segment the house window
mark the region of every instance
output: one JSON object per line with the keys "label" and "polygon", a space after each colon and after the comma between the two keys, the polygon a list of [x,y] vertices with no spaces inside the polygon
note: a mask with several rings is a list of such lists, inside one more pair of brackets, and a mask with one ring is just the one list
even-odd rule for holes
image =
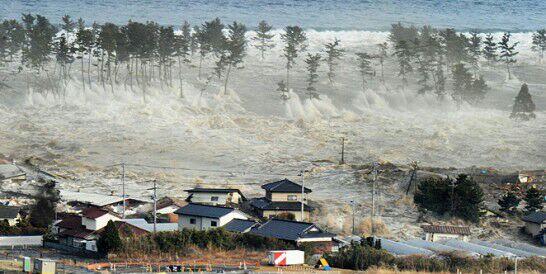
{"label": "house window", "polygon": [[211,199],[211,201],[216,202],[220,199],[219,198],[218,196],[212,196]]}
{"label": "house window", "polygon": [[217,221],[211,221],[211,227],[217,227]]}
{"label": "house window", "polygon": [[190,220],[190,224],[196,224],[196,219],[195,218],[191,218]]}
{"label": "house window", "polygon": [[287,198],[288,201],[297,201],[298,199],[297,195],[288,195]]}

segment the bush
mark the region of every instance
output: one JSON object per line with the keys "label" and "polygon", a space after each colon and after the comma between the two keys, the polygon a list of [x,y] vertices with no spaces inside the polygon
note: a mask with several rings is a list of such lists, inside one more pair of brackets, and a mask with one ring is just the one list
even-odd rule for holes
{"label": "bush", "polygon": [[426,179],[420,182],[416,193],[414,197],[414,202],[421,208],[430,210],[439,214],[443,214],[449,211],[452,216],[456,216],[468,221],[477,222],[479,221],[481,207],[483,200],[483,191],[479,185],[466,174],[460,174],[454,183],[449,178],[445,179],[431,178]]}

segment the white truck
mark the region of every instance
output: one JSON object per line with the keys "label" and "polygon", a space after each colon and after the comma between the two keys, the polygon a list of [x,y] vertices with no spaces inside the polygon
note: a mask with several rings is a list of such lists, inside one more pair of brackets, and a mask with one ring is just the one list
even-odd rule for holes
{"label": "white truck", "polygon": [[280,250],[278,251],[269,251],[268,256],[270,266],[271,265],[278,266],[299,265],[304,264],[305,260],[304,251],[296,250]]}

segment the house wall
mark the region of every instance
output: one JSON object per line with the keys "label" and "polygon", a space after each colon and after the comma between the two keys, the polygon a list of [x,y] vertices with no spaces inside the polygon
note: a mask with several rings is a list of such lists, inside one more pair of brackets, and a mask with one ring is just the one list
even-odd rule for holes
{"label": "house wall", "polygon": [[525,223],[525,228],[526,232],[530,234],[534,237],[539,235],[544,228],[546,228],[546,224],[545,223],[539,224],[528,222]]}
{"label": "house wall", "polygon": [[290,213],[294,214],[296,220],[298,221],[302,221],[309,220],[309,212],[305,211],[304,212],[303,218],[302,220],[301,210],[295,211],[278,211],[266,210],[262,212],[262,217],[267,218],[271,218],[282,213]]}
{"label": "house wall", "polygon": [[[236,218],[241,219],[248,219],[246,215],[236,210],[219,218],[212,218],[193,216],[179,215],[178,220],[178,229],[181,230],[185,228],[187,229],[206,230],[223,226],[232,220]],[[216,227],[213,227],[211,221],[216,221]],[[191,224],[191,219],[195,219],[195,224]]]}
{"label": "house wall", "polygon": [[[291,201],[295,202],[302,201],[301,196],[302,198],[302,194],[300,193],[273,193],[267,192],[266,195],[267,198],[272,201]],[[290,197],[288,196],[291,196],[291,200],[287,199]]]}
{"label": "house wall", "polygon": [[[199,192],[197,193],[192,193],[191,202],[195,203],[199,203],[213,205],[224,205],[227,203],[229,194],[223,193],[203,193]],[[218,197],[218,201],[211,201],[212,197]]]}
{"label": "house wall", "polygon": [[106,214],[102,216],[99,216],[101,217],[95,219],[91,219],[84,217],[82,217],[82,225],[86,227],[86,229],[95,231],[105,227],[110,220],[114,221],[119,220],[119,218],[110,214]]}
{"label": "house wall", "polygon": [[459,239],[465,241],[469,240],[468,239],[467,236],[455,234],[451,234],[433,233],[426,233],[425,235],[425,239],[426,241],[435,242],[440,240],[455,239]]}
{"label": "house wall", "polygon": [[[212,227],[211,224],[212,220],[217,222],[217,227],[222,226],[220,225],[220,221],[219,219],[195,216],[179,215],[178,222],[178,229],[181,230],[185,228],[187,229],[204,230],[210,229]],[[195,219],[195,224],[191,224],[191,219]]]}

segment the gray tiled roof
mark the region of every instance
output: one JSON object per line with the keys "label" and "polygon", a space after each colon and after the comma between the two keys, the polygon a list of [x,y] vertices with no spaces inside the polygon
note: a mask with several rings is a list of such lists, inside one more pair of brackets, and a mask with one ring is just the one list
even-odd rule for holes
{"label": "gray tiled roof", "polygon": [[[301,193],[302,191],[302,185],[298,184],[287,179],[282,180],[262,185],[262,189],[266,189],[265,190],[270,192],[287,193]],[[305,193],[309,193],[312,192],[309,188],[304,188]]]}
{"label": "gray tiled roof", "polygon": [[226,207],[214,206],[198,204],[191,203],[179,209],[174,212],[179,215],[183,215],[214,218],[219,218],[235,210],[236,209]]}
{"label": "gray tiled roof", "polygon": [[[277,219],[271,219],[262,225],[256,228],[251,230],[249,233],[265,237],[273,238],[291,241],[295,241],[301,238],[313,238],[332,237],[336,235],[329,233],[322,230],[312,223],[294,221]],[[314,228],[318,231],[309,231]]]}
{"label": "gray tiled roof", "polygon": [[[269,210],[290,211],[300,211],[301,209],[301,202],[273,202],[264,197],[260,198],[256,198],[250,201],[250,205],[261,210]],[[307,211],[312,211],[313,208],[305,204],[304,205],[304,210]]]}
{"label": "gray tiled roof", "polygon": [[435,225],[423,225],[422,227],[425,233],[431,233],[450,234],[465,235],[470,235],[470,228],[465,226],[455,226]]}
{"label": "gray tiled roof", "polygon": [[523,217],[522,216],[522,220],[527,222],[538,223],[538,224],[542,223],[546,221],[546,212],[540,211],[536,211],[538,212],[533,212]]}
{"label": "gray tiled roof", "polygon": [[20,209],[19,207],[7,206],[0,206],[0,219],[12,219],[16,218],[20,211]]}
{"label": "gray tiled roof", "polygon": [[251,220],[234,219],[230,221],[230,222],[223,226],[223,228],[227,230],[227,231],[243,233],[256,226],[260,224],[255,221]]}

